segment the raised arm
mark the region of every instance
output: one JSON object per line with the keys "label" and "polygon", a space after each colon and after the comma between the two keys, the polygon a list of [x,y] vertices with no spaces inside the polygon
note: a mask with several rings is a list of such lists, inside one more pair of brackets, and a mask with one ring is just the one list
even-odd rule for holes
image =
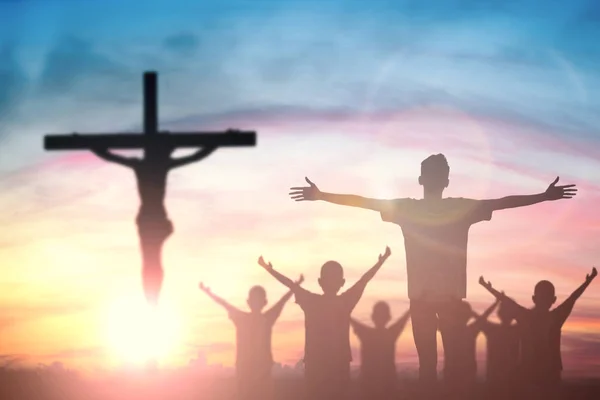
{"label": "raised arm", "polygon": [[107,149],[101,148],[97,148],[95,149],[91,149],[92,153],[93,153],[98,157],[109,162],[115,163],[121,165],[128,167],[133,168],[139,160],[136,158],[126,157],[115,154],[111,152]]}
{"label": "raised arm", "polygon": [[526,309],[520,305],[510,297],[506,296],[504,292],[500,292],[493,288],[491,282],[486,282],[482,275],[479,280],[480,285],[487,289],[495,298],[504,303],[514,307],[518,311],[525,311]]}
{"label": "raised arm", "polygon": [[229,313],[236,312],[240,311],[240,310],[236,308],[218,296],[212,293],[211,289],[208,287],[203,284],[205,283],[200,282],[199,284],[199,288],[218,304],[225,308]]}
{"label": "raised arm", "polygon": [[556,308],[557,312],[563,314],[564,321],[571,312],[575,304],[575,303],[584,292],[597,275],[597,271],[595,267],[593,267],[591,274],[586,275],[584,283],[579,286],[563,303]]}
{"label": "raised arm", "polygon": [[497,307],[501,299],[496,298],[496,301],[492,304],[480,315],[473,311],[472,313],[475,319],[475,321],[470,324],[470,326],[479,330],[482,330],[486,323],[489,317],[492,313]]}
{"label": "raised arm", "polygon": [[577,190],[574,184],[557,186],[560,177],[557,177],[548,187],[545,192],[531,195],[521,195],[509,196],[497,199],[483,200],[483,204],[492,211],[506,209],[515,208],[533,205],[542,202],[563,199],[570,199],[576,195]]}
{"label": "raised arm", "polygon": [[367,332],[368,328],[368,327],[354,318],[350,318],[350,324],[352,328],[353,331],[359,339],[363,337],[366,330]]}
{"label": "raised arm", "polygon": [[202,148],[190,155],[174,159],[171,160],[170,167],[175,168],[187,165],[188,164],[199,161],[207,157],[215,151],[218,148],[216,147],[206,147]]}
{"label": "raised arm", "polygon": [[293,292],[296,289],[300,287],[297,283],[280,273],[275,270],[270,262],[267,264],[261,255],[257,263],[262,267],[274,277],[274,278],[287,287]]}
{"label": "raised arm", "polygon": [[393,333],[396,338],[400,336],[404,329],[407,323],[410,318],[410,309],[409,309],[392,324],[389,329]]}
{"label": "raised arm", "polygon": [[368,198],[356,195],[346,194],[337,194],[321,192],[315,184],[306,177],[305,179],[309,186],[303,187],[292,187],[289,194],[292,199],[296,201],[313,201],[320,200],[339,205],[368,209],[380,212],[385,211],[390,201],[390,200]]}
{"label": "raised arm", "polygon": [[377,263],[366,272],[354,285],[342,295],[347,296],[351,306],[354,307],[362,295],[366,286],[370,280],[374,277],[381,267],[389,257],[391,254],[391,250],[387,246],[383,255],[380,254]]}
{"label": "raised arm", "polygon": [[[294,293],[294,290],[289,290],[277,303],[266,312],[266,314],[271,323],[274,323],[280,315],[285,305],[289,300]],[[293,284],[297,285],[297,286],[301,285],[304,280],[304,276],[300,275],[299,279]]]}

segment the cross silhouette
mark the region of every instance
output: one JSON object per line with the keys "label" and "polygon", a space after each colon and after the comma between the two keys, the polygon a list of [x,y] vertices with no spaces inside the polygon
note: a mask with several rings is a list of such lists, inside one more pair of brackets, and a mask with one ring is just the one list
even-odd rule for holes
{"label": "cross silhouette", "polygon": [[[88,134],[82,135],[75,133],[68,135],[45,135],[44,140],[44,150],[88,150],[107,161],[131,168],[135,172],[141,204],[136,220],[142,256],[144,292],[149,303],[157,304],[163,280],[162,255],[162,248],[166,239],[173,233],[173,226],[167,215],[164,202],[166,192],[168,172],[172,169],[202,160],[220,147],[241,147],[256,146],[256,132],[249,131],[229,130],[221,132],[158,132],[158,119],[157,72],[145,72],[143,83],[144,106],[143,113],[143,133]],[[112,153],[109,149],[142,149],[144,154],[142,158],[131,158]],[[178,148],[191,148],[201,148],[191,155],[178,158],[171,157],[172,152]]]}

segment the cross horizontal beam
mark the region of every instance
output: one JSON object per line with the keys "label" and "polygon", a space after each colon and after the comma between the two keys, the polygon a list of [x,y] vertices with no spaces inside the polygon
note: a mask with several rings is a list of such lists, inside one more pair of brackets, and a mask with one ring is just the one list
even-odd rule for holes
{"label": "cross horizontal beam", "polygon": [[94,148],[129,149],[142,149],[148,141],[168,144],[178,148],[217,147],[235,147],[256,146],[256,132],[250,131],[230,131],[226,132],[178,132],[174,134],[162,133],[154,135],[150,138],[144,134],[128,133],[104,134],[96,134],[48,135],[44,136],[44,149],[49,150],[84,150]]}

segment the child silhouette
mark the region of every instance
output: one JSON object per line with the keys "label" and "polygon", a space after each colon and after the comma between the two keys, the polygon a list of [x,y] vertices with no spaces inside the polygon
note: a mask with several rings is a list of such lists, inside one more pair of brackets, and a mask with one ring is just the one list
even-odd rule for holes
{"label": "child silhouette", "polygon": [[[247,302],[250,309],[249,313],[240,310],[214,294],[211,290],[200,282],[199,288],[218,304],[225,308],[236,328],[236,375],[238,386],[238,396],[239,400],[271,399],[273,395],[271,371],[273,362],[271,343],[272,328],[282,311],[285,304],[291,297],[292,290],[287,293],[272,307],[263,314],[262,310],[267,304],[266,292],[262,286],[255,286],[250,289]],[[291,284],[299,287],[303,280],[302,275],[299,280]]]}
{"label": "child silhouette", "polygon": [[389,304],[383,301],[379,301],[373,307],[371,318],[375,327],[367,326],[352,318],[351,325],[361,344],[361,355],[360,378],[364,398],[377,399],[385,399],[392,398],[397,390],[397,374],[395,362],[396,348],[396,342],[403,331],[410,316],[410,310],[407,311],[391,325],[387,326],[391,319],[391,314]]}
{"label": "child silhouette", "polygon": [[323,291],[322,295],[310,292],[293,283],[290,279],[275,270],[271,264],[264,261],[262,256],[259,260],[259,264],[280,282],[291,289],[295,295],[296,303],[303,309],[305,316],[305,352],[304,357],[307,398],[311,400],[323,400],[342,399],[346,398],[350,375],[351,350],[349,336],[351,313],[361,297],[368,282],[372,279],[391,253],[388,246],[385,253],[379,256],[377,263],[358,280],[350,289],[339,295],[339,291],[345,283],[342,266],[337,261],[328,261],[322,266],[320,277],[318,281]]}
{"label": "child silhouette", "polygon": [[490,394],[493,398],[502,399],[510,399],[514,398],[514,389],[517,384],[520,350],[520,343],[519,328],[517,324],[513,324],[515,317],[514,307],[512,307],[505,302],[500,302],[497,311],[497,315],[500,321],[500,325],[487,320],[483,326],[482,332],[486,337],[487,348],[486,361],[487,366],[486,371],[486,377]]}
{"label": "child silhouette", "polygon": [[597,269],[593,268],[591,274],[587,275],[584,283],[573,292],[562,304],[551,310],[550,309],[556,300],[555,289],[551,282],[543,280],[536,284],[532,298],[534,305],[532,309],[525,308],[492,287],[491,282],[486,282],[482,276],[479,282],[493,295],[514,309],[516,319],[519,325],[521,334],[521,372],[525,384],[530,391],[529,398],[537,395],[540,398],[547,399],[556,396],[561,379],[562,368],[561,349],[561,328],[569,316],[577,300],[597,275]]}
{"label": "child silhouette", "polygon": [[[455,300],[453,304],[453,310],[448,314],[449,318],[440,319],[439,328],[444,338],[444,379],[447,389],[462,398],[468,397],[476,382],[477,367],[476,354],[476,340],[489,316],[497,306],[497,301],[489,307],[480,315],[473,311],[471,306],[467,301]],[[468,322],[474,317],[474,322]]]}
{"label": "child silhouette", "polygon": [[144,148],[144,154],[142,158],[126,157],[112,153],[106,148],[91,149],[95,155],[109,162],[115,163],[132,169],[135,173],[140,201],[140,208],[136,219],[143,261],[143,282],[146,299],[152,303],[157,303],[163,279],[163,271],[161,259],[162,243],[173,233],[173,226],[167,215],[164,203],[168,172],[172,169],[202,160],[216,150],[216,146],[203,148],[188,156],[175,159],[171,157],[174,148],[157,141],[149,141]]}

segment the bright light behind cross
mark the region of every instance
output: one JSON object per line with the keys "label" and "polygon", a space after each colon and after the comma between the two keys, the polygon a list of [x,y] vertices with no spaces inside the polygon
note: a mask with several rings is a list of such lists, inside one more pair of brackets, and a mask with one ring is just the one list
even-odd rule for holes
{"label": "bright light behind cross", "polygon": [[180,322],[175,310],[168,302],[162,303],[158,309],[151,309],[141,296],[122,296],[108,307],[106,329],[108,345],[112,359],[119,364],[134,366],[142,366],[150,361],[159,363],[172,355],[176,351],[181,339],[181,332]]}

